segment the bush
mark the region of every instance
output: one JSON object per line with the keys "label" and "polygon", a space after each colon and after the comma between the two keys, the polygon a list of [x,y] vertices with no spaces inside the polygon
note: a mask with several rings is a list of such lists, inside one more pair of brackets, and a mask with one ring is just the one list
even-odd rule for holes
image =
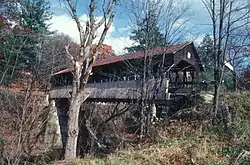
{"label": "bush", "polygon": [[31,94],[28,96],[24,93],[5,90],[0,90],[0,110],[1,114],[0,123],[0,149],[1,155],[7,163],[5,164],[19,164],[25,162],[33,156],[38,154],[42,152],[44,148],[43,143],[43,139],[44,123],[46,119],[47,109],[45,109],[41,100],[43,100],[40,96]]}

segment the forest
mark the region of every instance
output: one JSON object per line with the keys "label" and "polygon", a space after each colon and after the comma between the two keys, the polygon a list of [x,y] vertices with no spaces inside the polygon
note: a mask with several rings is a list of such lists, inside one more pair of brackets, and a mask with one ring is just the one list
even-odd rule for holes
{"label": "forest", "polygon": [[[174,164],[178,165],[195,164],[203,164],[222,165],[226,164],[241,165],[250,165],[250,1],[244,0],[104,0],[0,0],[0,161],[2,165],[56,164],[60,165],[91,164]],[[53,22],[58,14],[69,18],[68,22],[75,28],[74,34],[77,34],[77,39],[70,35],[59,31],[64,25]],[[196,24],[199,13],[195,13],[195,5],[201,7],[206,19],[206,23]],[[118,42],[124,38],[122,50],[117,51]],[[123,24],[128,31],[119,31],[119,24]],[[53,30],[56,24],[59,28]],[[113,95],[107,99],[106,95]]]}

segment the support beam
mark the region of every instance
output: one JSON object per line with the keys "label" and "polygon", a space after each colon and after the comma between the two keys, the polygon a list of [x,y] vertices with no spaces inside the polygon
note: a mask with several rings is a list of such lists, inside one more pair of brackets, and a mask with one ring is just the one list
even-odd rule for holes
{"label": "support beam", "polygon": [[59,120],[57,111],[57,107],[55,105],[55,101],[53,100],[50,102],[49,109],[50,107],[49,112],[46,125],[45,136],[44,143],[45,141],[45,149],[48,150],[59,149],[63,147],[62,143],[62,139],[60,129]]}

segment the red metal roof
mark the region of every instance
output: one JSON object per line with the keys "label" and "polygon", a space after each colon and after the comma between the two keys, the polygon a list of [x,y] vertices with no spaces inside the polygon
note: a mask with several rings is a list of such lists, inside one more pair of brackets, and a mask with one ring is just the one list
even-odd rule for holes
{"label": "red metal roof", "polygon": [[[139,51],[141,52],[131,53],[127,54],[118,56],[111,56],[101,60],[95,61],[93,67],[102,66],[100,65],[105,65],[113,63],[125,61],[125,60],[136,59],[143,58],[145,53],[143,51]],[[179,44],[171,45],[166,47],[162,47],[151,49],[153,50],[148,51],[149,55],[159,55],[164,53],[169,54],[174,54],[189,45],[193,43],[192,42],[188,42],[188,43],[183,44]],[[73,71],[75,69],[73,68],[69,68],[62,70],[53,74],[54,75],[56,75]]]}
{"label": "red metal roof", "polygon": [[[119,56],[112,56],[102,60],[96,61],[93,66],[99,66],[114,63],[123,61],[131,59],[136,59],[143,58],[145,53],[143,51],[139,51],[141,52],[131,53]],[[175,53],[182,49],[186,46],[192,43],[186,43],[184,44],[180,44],[172,45],[167,47],[163,47],[155,48],[149,51],[148,50],[149,55],[157,55],[165,53],[168,54]]]}

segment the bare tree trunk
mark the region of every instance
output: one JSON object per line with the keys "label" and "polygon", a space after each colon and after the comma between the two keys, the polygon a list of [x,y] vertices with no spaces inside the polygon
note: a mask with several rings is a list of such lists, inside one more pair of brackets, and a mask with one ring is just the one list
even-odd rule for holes
{"label": "bare tree trunk", "polygon": [[214,92],[214,98],[213,102],[214,106],[214,121],[216,118],[218,110],[219,98],[219,86],[218,82],[215,82],[215,86],[213,87],[215,87]]}
{"label": "bare tree trunk", "polygon": [[[90,0],[89,5],[89,18],[85,23],[85,30],[83,27],[79,18],[76,8],[76,3],[71,0],[66,0],[69,7],[72,17],[76,23],[78,29],[80,40],[80,49],[79,53],[77,57],[71,55],[69,51],[69,46],[65,47],[67,57],[69,58],[74,66],[74,73],[72,89],[72,95],[70,99],[70,104],[68,116],[68,134],[64,158],[67,159],[72,159],[76,157],[77,147],[77,142],[79,131],[79,127],[78,125],[80,108],[82,103],[86,100],[88,96],[85,92],[85,87],[88,81],[91,71],[99,50],[102,44],[113,21],[114,16],[114,12],[113,8],[116,4],[116,0],[103,0],[102,8],[103,16],[99,22],[95,17],[95,11],[97,6],[96,0]],[[101,34],[96,46],[94,47],[93,54],[90,54],[90,49],[93,45],[97,35],[98,29],[103,25],[104,27]]]}
{"label": "bare tree trunk", "polygon": [[140,123],[141,121],[140,134],[140,139],[142,139],[144,135],[145,131],[145,123],[146,125],[145,120],[146,122],[145,117],[146,101],[145,101],[147,93],[146,90],[146,76],[147,60],[147,49],[144,53],[143,71],[143,76],[141,88],[142,88],[141,91],[141,119]]}
{"label": "bare tree trunk", "polygon": [[[222,0],[218,1],[214,0],[201,0],[205,6],[210,16],[212,22],[213,32],[213,49],[214,71],[214,78],[215,82],[214,87],[214,117],[216,117],[218,108],[219,99],[220,87],[223,77],[224,68],[226,59],[226,57],[229,53],[227,52],[228,48],[228,41],[229,37],[235,29],[240,29],[248,24],[249,24],[250,13],[249,6],[249,2],[241,0],[244,3],[238,3],[237,0],[230,0],[232,1]],[[217,29],[218,26],[218,31]]]}
{"label": "bare tree trunk", "polygon": [[237,91],[237,85],[238,87],[237,82],[238,84],[237,79],[237,75],[236,71],[233,71],[233,90],[236,91]]}
{"label": "bare tree trunk", "polygon": [[77,82],[80,82],[78,81],[74,81],[73,83],[72,92],[72,96],[70,101],[70,105],[68,113],[69,118],[68,119],[67,128],[67,132],[68,138],[67,136],[67,141],[65,149],[65,154],[64,156],[67,160],[75,158],[77,155],[76,156],[77,148],[77,141],[79,133],[79,114],[82,103],[86,100],[88,96],[83,93],[85,92],[79,92],[77,89]]}
{"label": "bare tree trunk", "polygon": [[78,136],[79,132],[78,120],[81,103],[81,99],[80,101],[78,97],[74,97],[76,98],[72,98],[69,109],[69,112],[68,117],[69,115],[68,122],[68,134],[66,146],[65,151],[65,159],[72,159],[76,157],[77,141]]}

